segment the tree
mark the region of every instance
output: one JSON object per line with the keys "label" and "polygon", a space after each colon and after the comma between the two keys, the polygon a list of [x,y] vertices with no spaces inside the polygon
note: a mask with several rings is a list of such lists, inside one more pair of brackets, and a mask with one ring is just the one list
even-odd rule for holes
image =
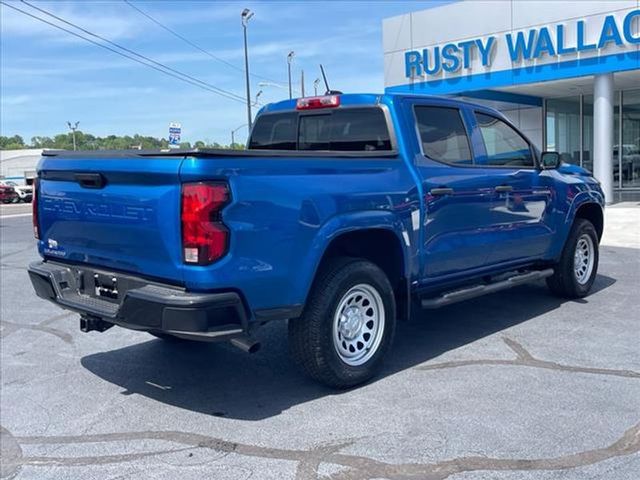
{"label": "tree", "polygon": [[[77,150],[102,150],[111,149],[116,150],[139,149],[168,149],[168,140],[164,138],[158,138],[150,136],[143,136],[138,134],[121,136],[113,135],[101,137],[77,130],[75,134]],[[69,132],[63,132],[52,137],[44,136],[33,136],[28,146],[20,135],[9,137],[0,135],[0,149],[6,150],[13,149],[35,148],[40,149],[73,149],[73,134]],[[238,143],[230,145],[222,145],[217,142],[212,142],[208,140],[199,140],[193,143],[194,148],[233,149],[244,149],[245,145]],[[182,142],[179,148],[190,149],[192,144],[188,142]]]}
{"label": "tree", "polygon": [[0,149],[4,149],[8,150],[13,149],[23,149],[27,148],[22,137],[18,135],[11,136],[13,137],[0,136]]}

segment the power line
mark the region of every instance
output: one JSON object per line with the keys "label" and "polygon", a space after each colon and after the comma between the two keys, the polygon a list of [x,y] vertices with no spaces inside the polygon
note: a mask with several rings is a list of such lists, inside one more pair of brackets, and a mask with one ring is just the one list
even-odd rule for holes
{"label": "power line", "polygon": [[232,92],[220,88],[177,70],[134,51],[128,48],[118,44],[106,38],[92,32],[64,19],[46,10],[29,3],[25,0],[20,0],[25,4],[57,20],[73,27],[85,33],[101,40],[122,50],[145,60],[165,69],[199,83],[219,92],[220,94],[235,97],[239,100],[244,101],[244,98]]}
{"label": "power line", "polygon": [[[136,56],[132,56],[86,37],[78,33],[63,27],[8,3],[4,0],[0,0],[0,4],[19,12],[34,19],[58,29],[97,46],[103,48],[121,56],[153,69],[159,72],[184,82],[222,96],[235,101],[244,103],[245,99],[238,95],[202,81],[139,54],[114,43],[67,21],[25,2],[29,6],[46,14],[104,41],[131,53]],[[136,57],[142,58],[148,61],[143,61]]]}
{"label": "power line", "polygon": [[[203,48],[164,24],[143,10],[138,7],[128,0],[123,0],[127,5],[157,25],[177,38],[213,59],[226,65],[229,67],[241,72],[245,71],[240,67],[215,55],[210,51]],[[256,74],[250,73],[250,76],[277,83],[275,80]]]}

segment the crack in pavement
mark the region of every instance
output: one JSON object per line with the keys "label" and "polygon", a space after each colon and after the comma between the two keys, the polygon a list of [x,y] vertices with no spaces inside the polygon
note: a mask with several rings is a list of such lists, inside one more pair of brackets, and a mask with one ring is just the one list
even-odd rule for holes
{"label": "crack in pavement", "polygon": [[[127,462],[141,458],[186,450],[196,447],[255,458],[297,462],[297,479],[314,478],[319,479],[318,468],[321,463],[338,465],[347,469],[325,477],[334,480],[363,480],[371,478],[382,478],[390,480],[441,480],[458,473],[480,471],[526,471],[565,470],[598,463],[612,458],[634,454],[640,451],[640,422],[625,431],[618,440],[605,447],[550,458],[530,459],[508,459],[485,457],[460,457],[433,463],[408,463],[394,464],[362,456],[340,453],[341,449],[352,444],[342,442],[309,449],[293,449],[273,448],[232,442],[205,435],[178,431],[144,431],[85,435],[41,436],[13,436],[4,428],[0,426],[2,463],[1,479],[9,479],[18,474],[22,466],[77,466]],[[77,457],[23,456],[22,445],[76,444],[108,442],[129,442],[137,440],[161,440],[181,444],[184,448],[129,454]]]}
{"label": "crack in pavement", "polygon": [[18,331],[23,329],[44,332],[56,336],[64,342],[68,344],[73,344],[73,337],[68,333],[61,330],[48,326],[52,323],[63,318],[69,317],[75,313],[71,312],[66,312],[46,319],[36,324],[29,324],[17,323],[5,320],[0,320],[0,324],[2,327],[0,330],[0,338],[4,338]]}
{"label": "crack in pavement", "polygon": [[497,359],[483,359],[451,361],[415,367],[414,370],[426,371],[431,370],[438,370],[462,367],[473,365],[498,365],[521,366],[546,369],[576,373],[582,373],[613,376],[628,378],[640,378],[640,372],[629,370],[574,366],[550,361],[543,360],[536,358],[527,351],[521,344],[514,340],[506,337],[501,338],[509,348],[516,354],[516,358],[511,360]]}
{"label": "crack in pavement", "polygon": [[4,260],[5,258],[23,253],[33,250],[36,246],[35,243],[34,245],[30,245],[20,250],[2,254],[0,255],[0,259]]}

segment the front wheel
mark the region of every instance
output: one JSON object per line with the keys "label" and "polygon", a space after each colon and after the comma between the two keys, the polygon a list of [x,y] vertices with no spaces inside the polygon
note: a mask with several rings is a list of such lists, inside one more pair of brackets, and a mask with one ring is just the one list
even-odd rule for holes
{"label": "front wheel", "polygon": [[315,281],[303,314],[299,319],[289,321],[289,341],[292,357],[310,377],[334,388],[348,388],[364,382],[373,377],[380,369],[384,358],[391,345],[395,330],[396,310],[393,290],[385,273],[373,263],[362,259],[338,258],[322,268]]}
{"label": "front wheel", "polygon": [[559,261],[554,268],[554,274],[547,278],[547,285],[554,294],[567,298],[581,298],[587,295],[591,289],[596,277],[599,259],[599,242],[597,233],[592,223],[585,219],[577,218],[573,225]]}

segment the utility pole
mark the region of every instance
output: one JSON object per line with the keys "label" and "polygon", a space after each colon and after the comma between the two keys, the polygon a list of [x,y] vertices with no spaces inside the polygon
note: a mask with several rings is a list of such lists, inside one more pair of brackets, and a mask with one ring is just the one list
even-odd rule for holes
{"label": "utility pole", "polygon": [[73,146],[73,150],[75,151],[77,150],[75,133],[78,127],[80,121],[76,121],[72,126],[71,122],[67,121],[67,124],[69,128],[72,132]]}
{"label": "utility pole", "polygon": [[316,78],[313,83],[314,87],[314,95],[317,96],[318,94],[318,86],[320,82],[320,79],[318,78]]}
{"label": "utility pole", "polygon": [[255,13],[246,8],[242,11],[241,15],[243,30],[244,44],[245,66],[246,93],[247,111],[248,125],[250,130],[252,125],[251,104],[250,86],[249,71],[248,52],[247,35],[247,26],[249,21]]}
{"label": "utility pole", "polygon": [[292,99],[292,91],[291,70],[291,65],[293,58],[295,54],[294,51],[290,51],[288,55],[287,54],[288,72],[288,81],[289,95],[289,99]]}
{"label": "utility pole", "polygon": [[304,70],[301,70],[301,94],[303,98],[305,97],[305,93],[304,76]]}

